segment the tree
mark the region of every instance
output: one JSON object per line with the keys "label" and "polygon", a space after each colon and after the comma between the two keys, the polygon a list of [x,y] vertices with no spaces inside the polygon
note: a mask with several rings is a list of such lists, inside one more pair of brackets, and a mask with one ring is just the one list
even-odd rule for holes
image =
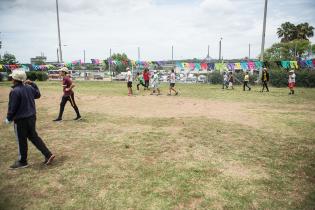
{"label": "tree", "polygon": [[297,39],[299,39],[310,40],[307,38],[310,38],[314,36],[314,31],[313,33],[314,28],[315,27],[311,26],[307,23],[301,23],[296,26],[297,30]]}
{"label": "tree", "polygon": [[9,65],[14,64],[18,64],[18,62],[13,54],[5,53],[1,60],[0,61],[1,64],[11,64]]}
{"label": "tree", "polygon": [[282,42],[273,44],[270,48],[266,49],[264,56],[265,60],[267,61],[271,61],[292,60],[296,60],[296,59],[305,57],[309,56],[310,44],[311,43],[307,40],[292,40],[294,41],[286,42]]}
{"label": "tree", "polygon": [[289,42],[297,39],[306,40],[310,40],[308,39],[314,36],[314,27],[309,25],[308,23],[303,23],[296,25],[293,24],[289,22],[286,22],[280,25],[282,26],[278,28],[277,31],[278,37],[281,38],[281,42]]}
{"label": "tree", "polygon": [[[113,61],[113,60],[121,62],[119,65],[114,65],[114,66],[112,65],[113,68],[112,69],[114,70],[115,74],[126,71],[126,69],[128,66],[129,61],[128,56],[124,53],[121,54],[119,53],[115,54],[113,54],[110,59]],[[109,60],[109,59],[110,58],[106,59]]]}

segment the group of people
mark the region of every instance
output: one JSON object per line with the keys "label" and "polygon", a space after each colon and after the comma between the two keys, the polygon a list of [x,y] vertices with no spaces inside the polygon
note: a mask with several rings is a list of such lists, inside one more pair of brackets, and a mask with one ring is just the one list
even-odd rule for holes
{"label": "group of people", "polygon": [[[234,89],[233,85],[235,81],[236,78],[234,76],[232,72],[226,73],[228,72],[224,72],[223,75],[223,80],[222,89],[227,89],[229,88]],[[265,88],[267,93],[268,91],[269,93],[268,83],[270,79],[270,76],[268,71],[267,68],[263,68],[263,70],[261,76],[262,88],[260,92],[264,92]],[[288,86],[290,91],[289,94],[290,95],[294,94],[294,89],[296,85],[295,80],[296,76],[293,69],[289,71]],[[244,92],[246,88],[250,91],[251,91],[251,87],[249,86],[250,78],[249,73],[247,72],[245,72],[243,82],[243,90]]]}
{"label": "group of people", "polygon": [[[29,139],[44,156],[44,165],[50,165],[55,158],[55,156],[48,148],[44,142],[39,136],[36,130],[36,114],[35,99],[42,97],[39,89],[35,82],[28,80],[25,71],[21,70],[15,70],[10,76],[12,79],[12,89],[9,95],[9,99],[7,115],[5,122],[7,124],[14,123],[14,129],[18,146],[18,160],[13,163],[10,167],[10,169],[14,169],[25,168],[29,166],[27,161],[28,145],[27,139]],[[63,79],[62,82],[63,94],[60,105],[59,114],[57,118],[53,121],[57,122],[62,120],[62,117],[66,103],[69,101],[76,114],[76,118],[73,120],[80,120],[81,116],[78,108],[75,102],[73,89],[75,86],[72,82],[67,67],[60,68],[60,73]]]}
{"label": "group of people", "polygon": [[[5,122],[7,124],[14,123],[14,129],[18,145],[18,160],[9,167],[12,169],[24,168],[28,167],[27,156],[28,147],[27,140],[28,138],[44,156],[44,160],[43,164],[50,165],[56,156],[49,150],[44,142],[38,135],[36,129],[36,116],[35,99],[39,99],[41,95],[38,86],[33,82],[27,79],[26,73],[22,70],[15,70],[11,75],[13,84],[12,89],[9,95],[9,99],[7,116]],[[59,70],[62,77],[62,82],[63,94],[60,105],[59,114],[57,118],[52,121],[57,122],[61,121],[66,103],[69,101],[76,114],[76,118],[73,120],[80,120],[81,116],[78,108],[75,102],[73,89],[75,86],[72,81],[67,68],[65,66]],[[135,79],[137,86],[137,90],[139,90],[139,85],[143,86],[145,90],[149,90],[149,85],[151,82],[152,94],[160,95],[159,78],[157,71],[150,75],[149,70],[145,69],[142,74],[138,73]],[[233,90],[234,77],[231,71],[228,75],[225,71],[223,75],[223,89],[231,87]],[[268,70],[264,68],[261,76],[262,86],[262,93],[265,88],[268,93],[269,92],[268,83],[270,78]],[[178,92],[175,88],[176,76],[173,68],[169,76],[169,96],[173,90],[177,96]],[[289,73],[288,86],[290,90],[289,95],[295,94],[294,93],[295,82],[296,76],[293,69]],[[127,79],[128,95],[133,95],[132,86],[133,76],[129,68],[127,68]],[[250,78],[247,71],[244,76],[243,88],[244,92],[246,86],[250,92],[251,88],[249,85]]]}
{"label": "group of people", "polygon": [[[129,69],[131,68],[127,68],[127,74],[126,78],[128,91],[128,96],[132,96],[133,94],[132,84],[135,79],[138,93],[140,90],[140,86],[144,86],[144,90],[150,90],[149,84],[150,85],[151,83],[151,85],[152,90],[151,95],[157,94],[155,95],[161,95],[160,84],[159,76],[158,72],[154,71],[153,71],[151,75],[150,71],[147,68],[143,70],[142,75],[138,71],[134,80],[131,70]],[[168,79],[169,81],[169,91],[168,95],[171,96],[172,94],[172,90],[177,96],[179,92],[175,89],[176,77],[174,69],[172,69]]]}

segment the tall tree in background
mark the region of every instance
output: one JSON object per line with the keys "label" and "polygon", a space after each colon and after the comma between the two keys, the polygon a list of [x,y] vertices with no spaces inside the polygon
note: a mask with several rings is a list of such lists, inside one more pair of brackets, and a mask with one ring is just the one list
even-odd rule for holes
{"label": "tall tree in background", "polygon": [[308,23],[301,23],[296,26],[297,30],[297,39],[299,39],[310,40],[307,38],[310,38],[314,36],[314,27],[309,25]]}
{"label": "tall tree in background", "polygon": [[282,24],[281,25],[277,30],[278,37],[281,38],[281,42],[288,42],[292,41],[296,39],[307,40],[312,37],[314,36],[314,27],[309,25],[308,23],[303,23],[296,25],[293,24],[289,22],[286,22]]}
{"label": "tall tree in background", "polygon": [[[121,62],[122,63],[118,65],[114,65],[113,67],[114,71],[114,74],[121,73],[121,72],[125,72],[127,67],[129,66],[126,63],[130,62],[129,61],[129,60],[128,56],[124,53],[120,54],[121,53],[115,53],[117,54],[114,53],[111,57],[110,59],[113,60]],[[107,60],[109,60],[108,58]]]}

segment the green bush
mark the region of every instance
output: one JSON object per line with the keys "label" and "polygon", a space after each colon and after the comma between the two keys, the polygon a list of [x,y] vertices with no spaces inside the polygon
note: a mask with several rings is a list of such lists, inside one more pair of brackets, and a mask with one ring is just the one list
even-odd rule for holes
{"label": "green bush", "polygon": [[[223,82],[223,74],[218,71],[216,71],[210,74],[210,80],[211,84],[222,84]],[[233,74],[235,78],[235,84],[242,84],[244,79],[244,73],[243,71],[239,71],[234,73]],[[252,76],[250,73],[250,84],[254,85],[257,80],[257,79],[259,75],[258,73],[254,73]]]}
{"label": "green bush", "polygon": [[[296,83],[298,87],[315,87],[315,71],[313,70],[297,70],[295,71],[296,77]],[[270,70],[270,83],[272,86],[279,87],[286,87],[288,84],[288,77],[289,75],[288,70],[280,69],[272,69],[274,70]]]}
{"label": "green bush", "polygon": [[27,76],[28,79],[34,81],[36,80],[41,81],[46,81],[48,78],[48,76],[46,72],[38,71],[29,71],[31,72],[26,72]]}

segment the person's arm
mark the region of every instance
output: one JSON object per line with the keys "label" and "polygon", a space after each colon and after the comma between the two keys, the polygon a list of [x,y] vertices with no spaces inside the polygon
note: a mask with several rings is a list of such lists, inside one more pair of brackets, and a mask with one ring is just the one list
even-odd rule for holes
{"label": "person's arm", "polygon": [[27,80],[24,82],[26,85],[30,85],[31,86],[33,91],[34,99],[37,99],[41,97],[41,96],[38,86],[33,81]]}
{"label": "person's arm", "polygon": [[7,119],[9,122],[13,121],[13,120],[20,105],[20,100],[17,92],[13,90],[10,93],[9,97],[8,110],[7,115]]}

